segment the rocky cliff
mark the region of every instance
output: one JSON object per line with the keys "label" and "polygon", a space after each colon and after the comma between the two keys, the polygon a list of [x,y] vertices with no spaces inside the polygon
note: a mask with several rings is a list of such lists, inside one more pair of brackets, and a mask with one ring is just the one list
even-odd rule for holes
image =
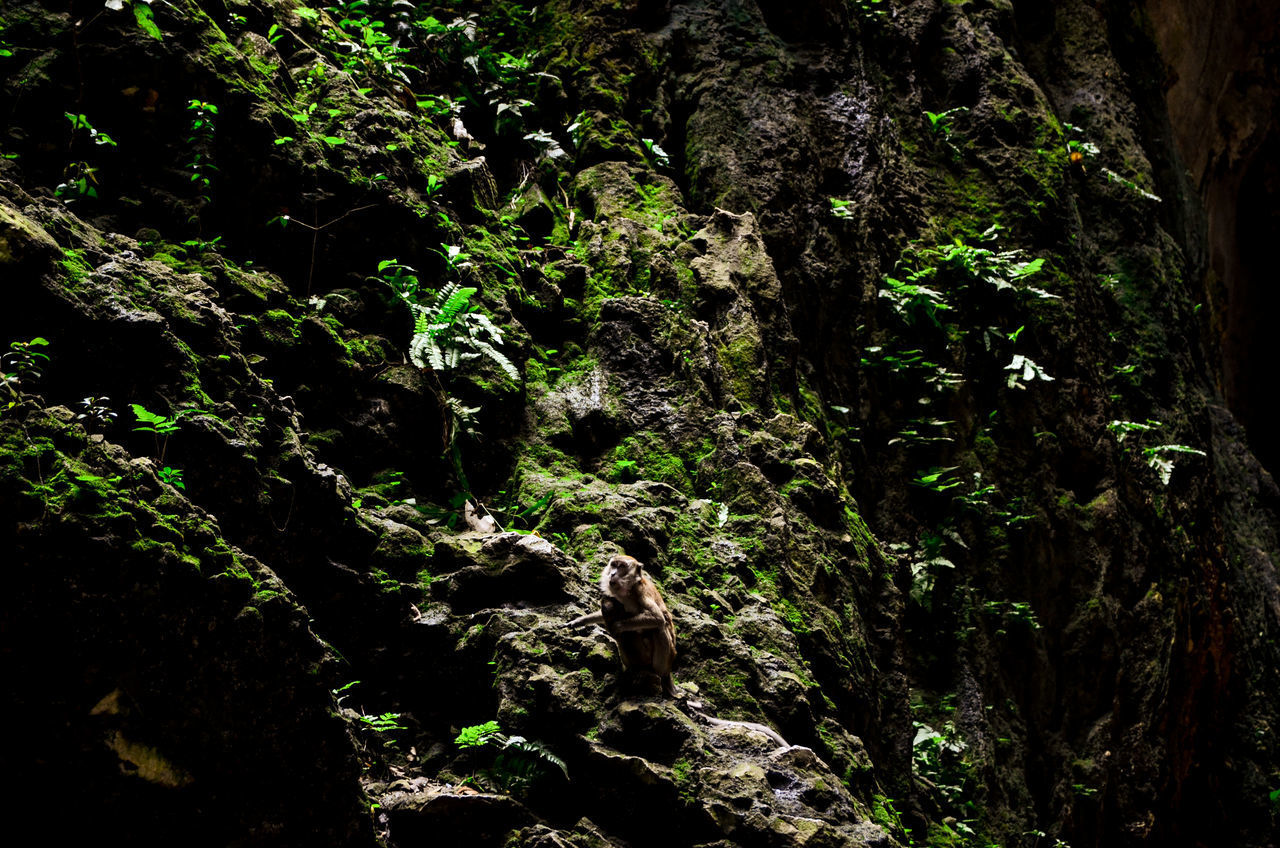
{"label": "rocky cliff", "polygon": [[[15,803],[56,845],[111,835],[140,844],[474,846],[1272,845],[1278,827],[1279,493],[1268,470],[1267,247],[1275,234],[1276,40],[1266,3],[876,0],[476,3],[119,0],[49,4],[6,0],[0,15],[0,259],[4,282],[0,548],[8,566],[0,626]],[[643,560],[675,617],[681,701],[622,669],[605,630],[564,625],[597,605],[596,575],[616,552]]]}

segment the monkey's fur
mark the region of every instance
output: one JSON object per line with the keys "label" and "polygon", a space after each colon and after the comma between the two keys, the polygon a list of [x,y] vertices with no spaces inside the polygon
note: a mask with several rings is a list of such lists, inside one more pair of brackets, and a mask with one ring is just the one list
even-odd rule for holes
{"label": "monkey's fur", "polygon": [[661,679],[664,693],[673,698],[681,697],[675,687],[672,672],[676,656],[675,632],[672,617],[661,595],[639,561],[629,556],[614,555],[600,577],[601,607],[599,612],[579,617],[568,623],[570,627],[602,623],[618,644],[624,667],[627,671],[655,673]]}
{"label": "monkey's fur", "polygon": [[[629,672],[648,672],[660,676],[665,695],[678,699],[683,697],[676,689],[672,674],[676,653],[673,619],[656,586],[644,572],[640,562],[630,556],[614,555],[603,571],[599,583],[602,594],[600,611],[579,617],[568,623],[570,627],[602,623],[618,644],[624,667]],[[785,739],[773,729],[759,723],[720,719],[706,714],[699,702],[684,700],[686,711],[697,719],[716,727],[739,727],[762,734],[777,746],[790,747]]]}

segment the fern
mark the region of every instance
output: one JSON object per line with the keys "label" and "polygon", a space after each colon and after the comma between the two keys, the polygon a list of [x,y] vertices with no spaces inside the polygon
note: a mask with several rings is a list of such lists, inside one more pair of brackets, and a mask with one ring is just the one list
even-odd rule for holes
{"label": "fern", "polygon": [[520,795],[525,794],[535,782],[557,769],[569,779],[567,764],[543,743],[520,736],[509,736],[502,732],[496,720],[463,728],[453,742],[462,749],[492,746],[499,750],[490,768],[482,769],[472,776],[471,781],[487,789]]}
{"label": "fern", "polygon": [[502,331],[488,316],[473,310],[471,301],[478,290],[451,282],[440,289],[430,306],[412,301],[407,294],[403,294],[414,313],[414,331],[409,350],[410,359],[418,368],[429,368],[439,372],[457,369],[464,362],[484,356],[491,360],[514,382],[519,382],[519,372],[511,361],[495,347],[503,343]]}

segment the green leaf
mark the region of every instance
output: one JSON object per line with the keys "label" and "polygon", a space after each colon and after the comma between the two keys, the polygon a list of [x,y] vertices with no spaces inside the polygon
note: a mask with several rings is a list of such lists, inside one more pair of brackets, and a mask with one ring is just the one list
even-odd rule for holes
{"label": "green leaf", "polygon": [[162,40],[162,33],[158,26],[154,20],[154,14],[150,6],[139,2],[132,3],[135,17],[140,28],[154,39],[158,40]]}

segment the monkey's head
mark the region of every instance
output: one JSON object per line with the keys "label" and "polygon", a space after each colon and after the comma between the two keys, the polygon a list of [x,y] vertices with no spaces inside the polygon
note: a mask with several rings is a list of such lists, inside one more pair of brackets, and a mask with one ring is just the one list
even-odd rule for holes
{"label": "monkey's head", "polygon": [[616,598],[631,593],[644,576],[642,563],[631,557],[623,555],[616,555],[611,558],[601,576],[601,591]]}

